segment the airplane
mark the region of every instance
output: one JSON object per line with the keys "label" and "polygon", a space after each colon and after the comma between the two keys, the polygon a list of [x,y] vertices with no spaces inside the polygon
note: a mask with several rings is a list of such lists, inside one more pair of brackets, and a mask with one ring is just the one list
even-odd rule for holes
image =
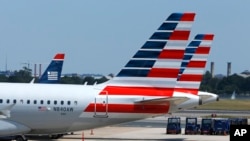
{"label": "airplane", "polygon": [[[200,84],[204,71],[206,65],[207,59],[210,49],[214,36],[213,34],[197,34],[194,39],[190,42],[185,51],[184,57],[182,63],[182,67],[179,73],[179,79],[178,79],[176,87],[179,87],[183,89],[188,93],[198,94],[198,96],[200,96],[202,100],[202,104],[206,104],[211,102],[218,101],[219,99],[218,95],[213,94],[208,92],[200,91],[198,91]],[[38,81],[40,83],[59,83],[61,73],[65,54],[59,53],[57,54],[56,54],[52,61]],[[190,87],[190,85],[193,85],[191,90],[187,91],[188,89],[189,88],[185,88],[185,85]],[[186,80],[182,78],[184,77],[188,78],[188,82]],[[195,75],[191,73],[196,73]],[[193,82],[197,81],[195,84]],[[55,74],[52,76],[50,75]],[[192,74],[187,74],[190,73]],[[188,92],[191,91],[193,92]]]}
{"label": "airplane", "polygon": [[62,69],[65,55],[64,53],[57,53],[54,57],[51,62],[42,75],[38,80],[38,83],[48,83],[52,84],[59,83],[60,81]]}
{"label": "airplane", "polygon": [[215,94],[207,92],[202,91],[198,91],[204,72],[208,56],[210,49],[214,36],[214,34],[197,34],[194,39],[190,42],[185,51],[184,57],[183,60],[179,74],[175,91],[179,91],[187,93],[196,94],[202,99],[202,105],[216,101],[219,101],[219,96]]}
{"label": "airplane", "polygon": [[[214,36],[213,34],[197,34],[195,37],[189,44],[185,50],[185,52],[181,66],[182,66],[179,72],[176,86],[175,87],[175,91],[181,91],[179,92],[189,93],[197,95],[201,98],[202,102],[202,104],[205,104],[210,103],[215,101],[219,101],[219,99],[218,95],[211,93],[202,91],[198,91],[206,65],[207,59],[210,49]],[[176,108],[180,110],[182,108],[176,105]]]}
{"label": "airplane", "polygon": [[[54,57],[51,62],[42,75],[38,80],[37,83],[42,83],[55,84],[60,82],[62,69],[65,55],[64,53],[57,53]],[[0,137],[0,140],[12,140],[16,138],[18,138],[18,136],[6,136],[4,137]],[[61,134],[57,135],[49,136],[52,138],[56,137],[60,137],[62,135]],[[29,83],[34,84],[35,80],[35,78]],[[30,136],[33,137],[35,136]]]}
{"label": "airplane", "polygon": [[200,99],[198,95],[174,91],[178,75],[180,70],[186,44],[189,37],[191,27],[196,13],[172,13],[162,24],[157,30],[129,61],[121,71],[111,80],[105,83],[95,85],[45,84],[36,83],[31,85],[23,83],[0,83],[0,136],[5,136],[18,135],[17,140],[27,140],[25,135],[45,135],[58,134],[77,131],[132,121],[174,112],[177,110],[174,106],[178,105],[183,108],[190,105],[200,105]]}

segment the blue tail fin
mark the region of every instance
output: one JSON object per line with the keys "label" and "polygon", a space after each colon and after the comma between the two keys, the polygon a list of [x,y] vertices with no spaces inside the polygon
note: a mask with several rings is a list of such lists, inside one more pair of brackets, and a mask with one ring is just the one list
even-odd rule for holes
{"label": "blue tail fin", "polygon": [[43,74],[38,81],[38,83],[59,83],[61,75],[63,64],[65,54],[59,53],[55,55],[55,56]]}

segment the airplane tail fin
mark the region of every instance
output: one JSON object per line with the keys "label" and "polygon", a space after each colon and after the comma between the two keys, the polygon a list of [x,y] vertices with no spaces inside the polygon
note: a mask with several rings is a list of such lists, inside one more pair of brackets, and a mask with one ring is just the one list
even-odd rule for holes
{"label": "airplane tail fin", "polygon": [[186,48],[183,60],[180,71],[178,75],[177,83],[175,91],[184,92],[193,94],[197,95],[199,88],[203,75],[205,68],[208,56],[210,49],[214,36],[213,34],[199,34],[197,35],[196,35],[193,41],[191,41],[187,48]]}
{"label": "airplane tail fin", "polygon": [[61,53],[57,53],[59,54],[56,54],[47,68],[40,78],[39,77],[38,83],[59,83],[61,75],[65,54]]}
{"label": "airplane tail fin", "polygon": [[125,66],[109,83],[100,94],[106,94],[107,90],[110,95],[132,95],[163,96],[171,96],[173,92],[176,82],[187,43],[190,33],[191,27],[195,17],[195,13],[173,13],[168,17],[146,42],[136,53],[129,61]]}

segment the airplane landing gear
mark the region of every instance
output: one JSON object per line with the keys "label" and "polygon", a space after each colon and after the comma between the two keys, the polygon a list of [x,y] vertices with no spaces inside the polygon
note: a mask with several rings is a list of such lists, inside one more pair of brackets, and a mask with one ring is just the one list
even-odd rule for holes
{"label": "airplane landing gear", "polygon": [[17,136],[15,140],[18,141],[28,141],[26,137],[22,135],[18,135],[20,136]]}

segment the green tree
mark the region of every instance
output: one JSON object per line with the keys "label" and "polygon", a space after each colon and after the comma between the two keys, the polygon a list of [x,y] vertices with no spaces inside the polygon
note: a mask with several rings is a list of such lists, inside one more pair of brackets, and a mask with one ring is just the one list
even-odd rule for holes
{"label": "green tree", "polygon": [[0,82],[8,82],[8,77],[5,75],[1,74],[0,77]]}
{"label": "green tree", "polygon": [[83,79],[83,84],[92,85],[94,85],[96,82],[97,81],[93,78],[95,77],[87,76]]}
{"label": "green tree", "polygon": [[60,81],[60,83],[65,84],[82,84],[83,82],[83,81],[80,77],[76,76],[71,76],[73,77],[64,76],[66,77],[62,77]]}
{"label": "green tree", "polygon": [[27,83],[31,81],[32,80],[32,76],[30,75],[32,75],[31,71],[33,70],[26,68],[28,67],[24,67],[22,70],[16,71],[15,70],[14,75],[9,77],[8,82],[16,82]]}

